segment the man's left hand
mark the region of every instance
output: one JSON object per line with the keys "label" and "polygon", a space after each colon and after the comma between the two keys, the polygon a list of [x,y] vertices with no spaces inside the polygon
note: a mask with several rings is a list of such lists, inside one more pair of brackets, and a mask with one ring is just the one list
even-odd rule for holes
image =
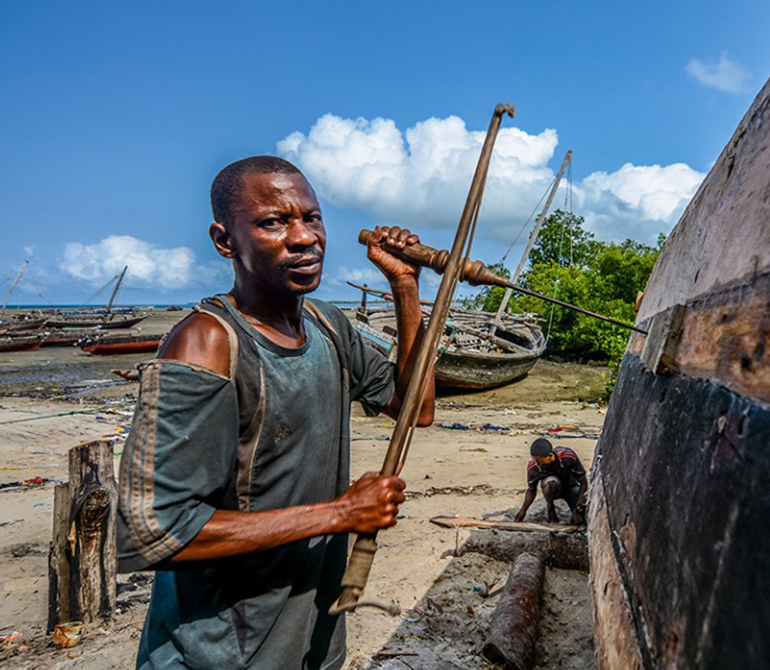
{"label": "man's left hand", "polygon": [[407,229],[396,227],[376,226],[368,242],[368,257],[382,272],[391,284],[398,281],[411,278],[417,280],[420,270],[419,266],[403,260],[393,255],[389,250],[401,250],[407,246],[419,243],[419,237]]}

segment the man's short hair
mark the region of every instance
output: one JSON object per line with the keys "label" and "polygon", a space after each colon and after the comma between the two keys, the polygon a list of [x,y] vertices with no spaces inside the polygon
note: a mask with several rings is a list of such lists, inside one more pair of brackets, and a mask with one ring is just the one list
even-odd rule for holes
{"label": "man's short hair", "polygon": [[227,225],[232,222],[232,202],[239,196],[243,183],[243,177],[248,174],[273,174],[277,173],[290,174],[301,174],[300,170],[290,162],[276,156],[254,156],[231,163],[219,172],[212,183],[210,194],[213,217],[216,222]]}
{"label": "man's short hair", "polygon": [[551,442],[544,438],[538,438],[531,444],[530,452],[532,457],[545,457],[554,451]]}

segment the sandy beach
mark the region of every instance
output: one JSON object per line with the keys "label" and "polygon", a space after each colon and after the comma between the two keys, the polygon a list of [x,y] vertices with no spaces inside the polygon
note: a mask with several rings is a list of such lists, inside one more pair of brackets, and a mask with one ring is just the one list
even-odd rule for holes
{"label": "sandy beach", "polygon": [[[540,361],[527,378],[511,386],[486,392],[439,397],[435,425],[417,432],[403,476],[409,485],[398,526],[380,535],[380,548],[366,594],[367,599],[397,604],[403,613],[397,618],[370,609],[348,616],[348,668],[490,668],[480,654],[497,598],[483,598],[480,591],[504,583],[511,566],[475,553],[457,555],[472,531],[443,529],[428,521],[438,515],[482,516],[517,509],[525,490],[529,443],[539,435],[551,435],[555,443],[573,447],[587,468],[605,415],[595,402],[608,374],[607,368]],[[67,479],[67,449],[81,442],[114,435],[117,469],[139,384],[115,377],[109,370],[133,368],[148,356],[92,357],[72,347],[0,354],[0,608],[0,640],[13,636],[0,651],[0,659],[7,668],[132,669],[150,588],[150,574],[120,575],[118,589],[118,613],[110,626],[88,628],[80,645],[68,650],[53,649],[46,634],[48,546],[51,536],[54,482]],[[549,569],[536,668],[594,668],[587,574]],[[352,418],[353,477],[379,468],[394,422],[384,417],[366,418],[358,408]],[[166,332],[184,313],[159,311],[143,324],[143,332]],[[544,510],[538,499],[527,520],[543,520]],[[564,507],[561,520],[569,520]]]}

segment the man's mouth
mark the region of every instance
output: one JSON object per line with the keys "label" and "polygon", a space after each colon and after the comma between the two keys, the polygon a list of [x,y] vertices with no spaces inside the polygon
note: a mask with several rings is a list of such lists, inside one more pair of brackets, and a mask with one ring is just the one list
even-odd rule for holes
{"label": "man's mouth", "polygon": [[292,271],[304,274],[314,274],[320,270],[322,262],[322,257],[318,255],[312,254],[290,260],[285,266]]}

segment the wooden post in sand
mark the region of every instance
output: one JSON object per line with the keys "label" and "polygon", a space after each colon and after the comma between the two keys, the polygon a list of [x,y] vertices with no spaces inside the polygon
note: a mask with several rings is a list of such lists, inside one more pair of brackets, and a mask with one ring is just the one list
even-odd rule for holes
{"label": "wooden post in sand", "polygon": [[48,630],[52,631],[56,625],[70,620],[69,614],[70,608],[70,568],[67,553],[67,538],[69,522],[69,483],[60,483],[55,486],[54,495],[53,526],[53,538],[50,544],[49,553],[49,597]]}
{"label": "wooden post in sand", "polygon": [[543,588],[545,571],[545,562],[542,554],[525,552],[519,555],[515,562],[501,596],[490,625],[490,635],[483,649],[484,656],[492,662],[509,670],[528,670],[532,664],[533,654],[540,616],[540,602]]}
{"label": "wooden post in sand", "polygon": [[116,536],[117,486],[114,476],[112,439],[103,439],[73,447],[69,453],[69,485],[55,490],[54,535],[50,553],[49,598],[49,628],[66,621],[82,621],[86,623],[111,619],[114,612],[116,599]]}

